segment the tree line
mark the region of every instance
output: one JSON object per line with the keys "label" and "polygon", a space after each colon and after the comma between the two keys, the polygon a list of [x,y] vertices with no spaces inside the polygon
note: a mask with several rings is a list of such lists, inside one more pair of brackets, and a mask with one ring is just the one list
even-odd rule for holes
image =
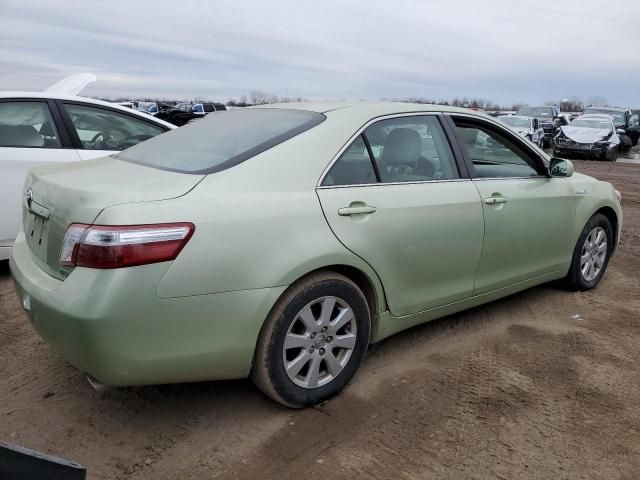
{"label": "tree line", "polygon": [[[525,103],[514,103],[510,105],[502,105],[487,99],[463,96],[450,99],[438,99],[426,97],[401,97],[381,98],[380,101],[390,101],[425,104],[432,104],[485,110],[490,111],[518,111]],[[225,102],[227,106],[245,107],[245,106],[308,101],[308,99],[301,97],[280,96],[270,92],[256,89],[237,97],[231,97]],[[607,99],[600,96],[592,96],[585,100],[576,96],[557,100],[546,100],[543,105],[556,105],[564,112],[581,111],[590,106],[598,107],[609,106]],[[186,100],[180,100],[152,97],[136,98],[135,100],[144,102],[177,103],[186,101],[195,103],[205,101],[204,97],[196,97]],[[130,98],[119,97],[114,99],[103,99],[108,101],[117,102],[131,101]]]}

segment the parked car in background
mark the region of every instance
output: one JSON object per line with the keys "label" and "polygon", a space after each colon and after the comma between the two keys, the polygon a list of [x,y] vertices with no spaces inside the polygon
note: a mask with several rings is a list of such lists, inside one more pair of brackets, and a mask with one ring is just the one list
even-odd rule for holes
{"label": "parked car in background", "polygon": [[[62,93],[65,88],[57,88],[53,91],[37,92],[0,92],[0,206],[0,260],[6,260],[19,229],[22,205],[28,200],[23,191],[24,180],[28,170],[37,165],[90,159],[115,153],[174,128],[170,123],[154,119],[131,109],[107,102]],[[79,91],[76,83],[70,80],[68,91]]]}
{"label": "parked car in background", "polygon": [[527,106],[520,108],[516,115],[537,118],[540,126],[544,131],[544,147],[552,146],[552,141],[556,134],[558,133],[560,126],[568,124],[567,120],[560,116],[560,112],[557,106],[542,106],[534,107]]}
{"label": "parked car in background", "polygon": [[516,116],[518,115],[503,115],[496,118],[499,119],[498,120],[515,130],[518,134],[527,139],[542,149],[544,146],[544,130],[540,127],[538,118]]}
{"label": "parked car in background", "polygon": [[621,144],[618,132],[613,122],[613,117],[606,115],[585,114],[566,126],[561,127],[561,132],[554,138],[554,156],[587,158],[601,160],[616,161]]}
{"label": "parked car in background", "polygon": [[138,105],[137,110],[150,115],[154,116],[158,114],[160,110],[157,103],[153,102],[139,102]]}
{"label": "parked car in background", "polygon": [[225,111],[226,107],[222,104],[209,102],[201,102],[199,103],[179,103],[172,109],[167,109],[156,114],[157,117],[167,121],[177,126],[182,126],[191,120],[201,118],[210,113],[218,111]]}
{"label": "parked car in background", "polygon": [[495,117],[511,115],[515,115],[517,113],[516,111],[500,110],[496,110],[492,111],[486,111],[485,113],[490,116]]}
{"label": "parked car in background", "polygon": [[602,107],[590,107],[584,110],[584,114],[604,114],[612,116],[614,125],[618,129],[624,130],[624,132],[620,132],[621,148],[623,152],[630,150],[632,146],[636,146],[640,137],[640,114],[634,113],[629,109],[624,108]]}
{"label": "parked car in background", "polygon": [[115,105],[117,105],[131,109],[136,110],[136,102],[128,101],[125,101],[121,102],[114,102]]}
{"label": "parked car in background", "polygon": [[611,184],[574,172],[570,160],[553,159],[501,123],[471,110],[424,104],[360,103],[304,103],[240,109],[209,117],[109,157],[78,164],[32,168],[25,185],[32,202],[24,205],[24,227],[11,254],[11,268],[20,300],[38,331],[62,357],[103,384],[122,386],[250,377],[271,398],[293,408],[321,403],[340,392],[354,376],[370,345],[406,328],[560,278],[572,290],[587,290],[597,286],[618,243],[622,219],[620,197]]}
{"label": "parked car in background", "polygon": [[561,112],[559,116],[565,119],[565,122],[562,123],[568,124],[572,121],[579,117],[582,113],[580,112]]}

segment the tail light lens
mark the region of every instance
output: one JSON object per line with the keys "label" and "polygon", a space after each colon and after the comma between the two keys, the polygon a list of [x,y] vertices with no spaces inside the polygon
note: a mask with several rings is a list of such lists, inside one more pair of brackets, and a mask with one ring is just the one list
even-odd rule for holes
{"label": "tail light lens", "polygon": [[90,268],[110,269],[142,265],[174,260],[191,237],[195,229],[194,225],[190,223],[172,223],[168,224],[117,226],[71,224],[66,232],[61,250],[60,263],[62,267],[80,266]]}

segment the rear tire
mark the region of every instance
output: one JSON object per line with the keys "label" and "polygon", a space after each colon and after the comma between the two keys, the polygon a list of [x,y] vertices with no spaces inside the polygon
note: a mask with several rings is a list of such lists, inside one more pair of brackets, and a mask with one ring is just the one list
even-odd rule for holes
{"label": "rear tire", "polygon": [[275,401],[292,408],[298,408],[319,404],[338,394],[352,379],[364,358],[368,347],[370,331],[370,312],[366,298],[356,284],[346,277],[334,272],[319,272],[308,276],[293,284],[276,303],[262,328],[258,342],[251,377],[258,388]]}
{"label": "rear tire", "polygon": [[569,271],[564,280],[565,286],[571,291],[583,291],[595,288],[605,273],[613,247],[613,233],[611,224],[607,217],[601,214],[596,214],[589,219],[582,231],[575,246]]}

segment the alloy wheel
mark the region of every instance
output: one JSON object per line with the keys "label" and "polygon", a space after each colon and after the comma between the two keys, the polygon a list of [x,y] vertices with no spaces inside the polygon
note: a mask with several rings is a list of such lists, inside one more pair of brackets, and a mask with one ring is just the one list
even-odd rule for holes
{"label": "alloy wheel", "polygon": [[294,318],[288,329],[284,342],[282,356],[287,377],[298,386],[309,389],[320,387],[327,384],[339,375],[351,358],[357,339],[357,322],[352,308],[343,300],[334,296],[326,296],[315,300],[306,305]]}
{"label": "alloy wheel", "polygon": [[595,227],[587,236],[583,245],[580,261],[580,265],[581,273],[584,279],[589,282],[593,281],[600,273],[604,266],[607,254],[607,236],[605,230],[601,227]]}

